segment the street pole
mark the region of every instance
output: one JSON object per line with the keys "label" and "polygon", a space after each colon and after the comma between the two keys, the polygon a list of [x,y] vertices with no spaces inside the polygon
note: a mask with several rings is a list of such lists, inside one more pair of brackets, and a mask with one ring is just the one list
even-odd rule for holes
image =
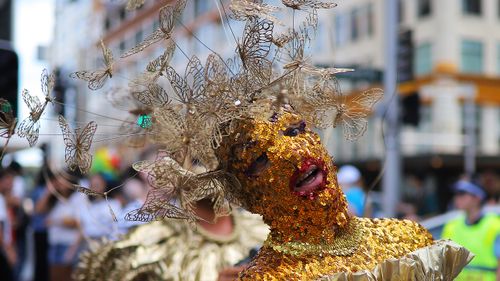
{"label": "street pole", "polygon": [[476,166],[476,109],[475,100],[476,92],[475,87],[471,85],[465,86],[464,113],[465,117],[464,124],[465,129],[464,156],[464,169],[466,174],[470,179],[474,175]]}
{"label": "street pole", "polygon": [[386,151],[385,164],[385,171],[383,177],[383,211],[385,216],[393,218],[396,214],[396,206],[399,201],[399,188],[401,180],[401,168],[399,134],[399,100],[397,90],[397,78],[396,74],[397,64],[397,37],[398,33],[397,12],[397,0],[385,0],[384,14],[385,22],[385,26],[384,30],[385,38],[385,59],[384,82],[384,88],[385,94],[384,103],[387,109],[385,124],[386,137],[385,138]]}

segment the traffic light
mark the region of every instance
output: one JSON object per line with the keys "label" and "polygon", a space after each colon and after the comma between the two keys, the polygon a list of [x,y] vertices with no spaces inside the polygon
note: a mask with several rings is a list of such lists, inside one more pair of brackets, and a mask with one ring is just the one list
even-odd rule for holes
{"label": "traffic light", "polygon": [[12,41],[12,24],[13,20],[12,19],[13,1],[11,0],[0,0],[0,40]]}
{"label": "traffic light", "polygon": [[414,126],[418,126],[420,121],[420,97],[418,93],[412,93],[412,94],[402,97],[402,120],[403,124]]}
{"label": "traffic light", "polygon": [[55,98],[58,102],[54,107],[54,111],[56,114],[65,116],[65,108],[63,105],[65,102],[66,84],[66,80],[61,73],[61,69],[59,68],[55,68],[57,69],[54,69],[55,80],[53,92]]}
{"label": "traffic light", "polygon": [[398,36],[397,57],[397,68],[398,74],[397,72],[398,83],[409,81],[413,80],[414,76],[413,67],[413,55],[414,49],[412,37],[412,30],[405,30],[407,31],[400,32]]}
{"label": "traffic light", "polygon": [[9,43],[5,41],[0,41],[0,97],[5,99],[11,104],[14,115],[17,115],[18,101],[18,82],[19,62],[18,57],[16,53],[11,47]]}

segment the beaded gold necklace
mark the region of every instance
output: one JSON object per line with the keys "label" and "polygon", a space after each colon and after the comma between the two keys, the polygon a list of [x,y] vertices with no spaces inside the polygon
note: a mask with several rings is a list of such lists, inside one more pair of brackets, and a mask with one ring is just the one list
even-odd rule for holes
{"label": "beaded gold necklace", "polygon": [[284,243],[276,241],[270,235],[263,245],[270,247],[274,250],[281,253],[294,256],[317,255],[321,256],[324,255],[345,256],[353,254],[358,247],[365,232],[358,218],[352,217],[346,227],[337,230],[334,241],[326,244],[326,242],[320,243],[296,242],[286,242]]}

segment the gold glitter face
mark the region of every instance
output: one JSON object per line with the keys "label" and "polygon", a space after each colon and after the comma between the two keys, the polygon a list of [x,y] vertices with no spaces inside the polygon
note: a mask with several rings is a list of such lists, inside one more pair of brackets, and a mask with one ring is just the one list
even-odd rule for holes
{"label": "gold glitter face", "polygon": [[311,237],[321,237],[322,233],[309,233],[314,228],[320,231],[331,226],[343,226],[347,221],[346,200],[337,183],[336,176],[336,169],[321,142],[319,136],[310,130],[300,116],[289,113],[285,113],[270,120],[253,120],[241,123],[238,129],[239,134],[230,139],[236,142],[230,146],[228,160],[228,170],[237,176],[242,186],[241,194],[237,196],[250,211],[263,215],[265,221],[273,228],[288,232],[286,240],[298,238],[304,235]]}

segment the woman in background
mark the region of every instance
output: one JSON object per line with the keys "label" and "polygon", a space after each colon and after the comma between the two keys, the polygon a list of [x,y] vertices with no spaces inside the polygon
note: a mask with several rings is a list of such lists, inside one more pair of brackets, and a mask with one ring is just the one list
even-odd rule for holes
{"label": "woman in background", "polygon": [[149,187],[143,177],[130,167],[122,176],[122,181],[124,184],[122,191],[124,196],[124,205],[118,218],[118,225],[120,233],[126,233],[131,228],[144,223],[145,222],[138,221],[126,220],[125,217],[128,213],[133,211],[142,207],[146,200],[147,195]]}
{"label": "woman in background", "polygon": [[[80,210],[80,221],[82,233],[86,239],[99,240],[102,238],[110,238],[116,235],[117,228],[113,217],[115,213],[119,214],[121,210],[121,206],[118,200],[108,196],[108,201],[103,197],[89,196],[85,196],[83,200],[84,204]],[[103,175],[99,173],[90,176],[90,186],[95,192],[102,193],[109,190],[109,187],[114,185],[108,183]]]}
{"label": "woman in background", "polygon": [[50,266],[50,280],[56,281],[63,280],[71,280],[72,267],[76,260],[79,241],[78,220],[78,211],[82,198],[81,194],[75,193],[74,194],[69,182],[60,175],[55,175],[53,178],[48,180],[46,189],[42,197],[36,205],[35,211],[40,214],[48,214],[45,223],[48,229],[48,235],[49,247],[48,258]]}
{"label": "woman in background", "polygon": [[[34,277],[34,281],[49,281],[49,264],[47,259],[48,255],[48,237],[47,226],[45,224],[48,212],[42,208],[42,207],[39,203],[41,199],[50,194],[47,190],[47,181],[53,181],[56,177],[49,169],[43,168],[39,173],[37,180],[37,184],[31,194],[31,197],[35,205],[35,209],[31,221],[31,228],[33,229],[34,249],[35,254]],[[55,205],[56,198],[53,195],[50,200],[47,198],[45,199],[53,202],[46,202],[43,204]]]}

